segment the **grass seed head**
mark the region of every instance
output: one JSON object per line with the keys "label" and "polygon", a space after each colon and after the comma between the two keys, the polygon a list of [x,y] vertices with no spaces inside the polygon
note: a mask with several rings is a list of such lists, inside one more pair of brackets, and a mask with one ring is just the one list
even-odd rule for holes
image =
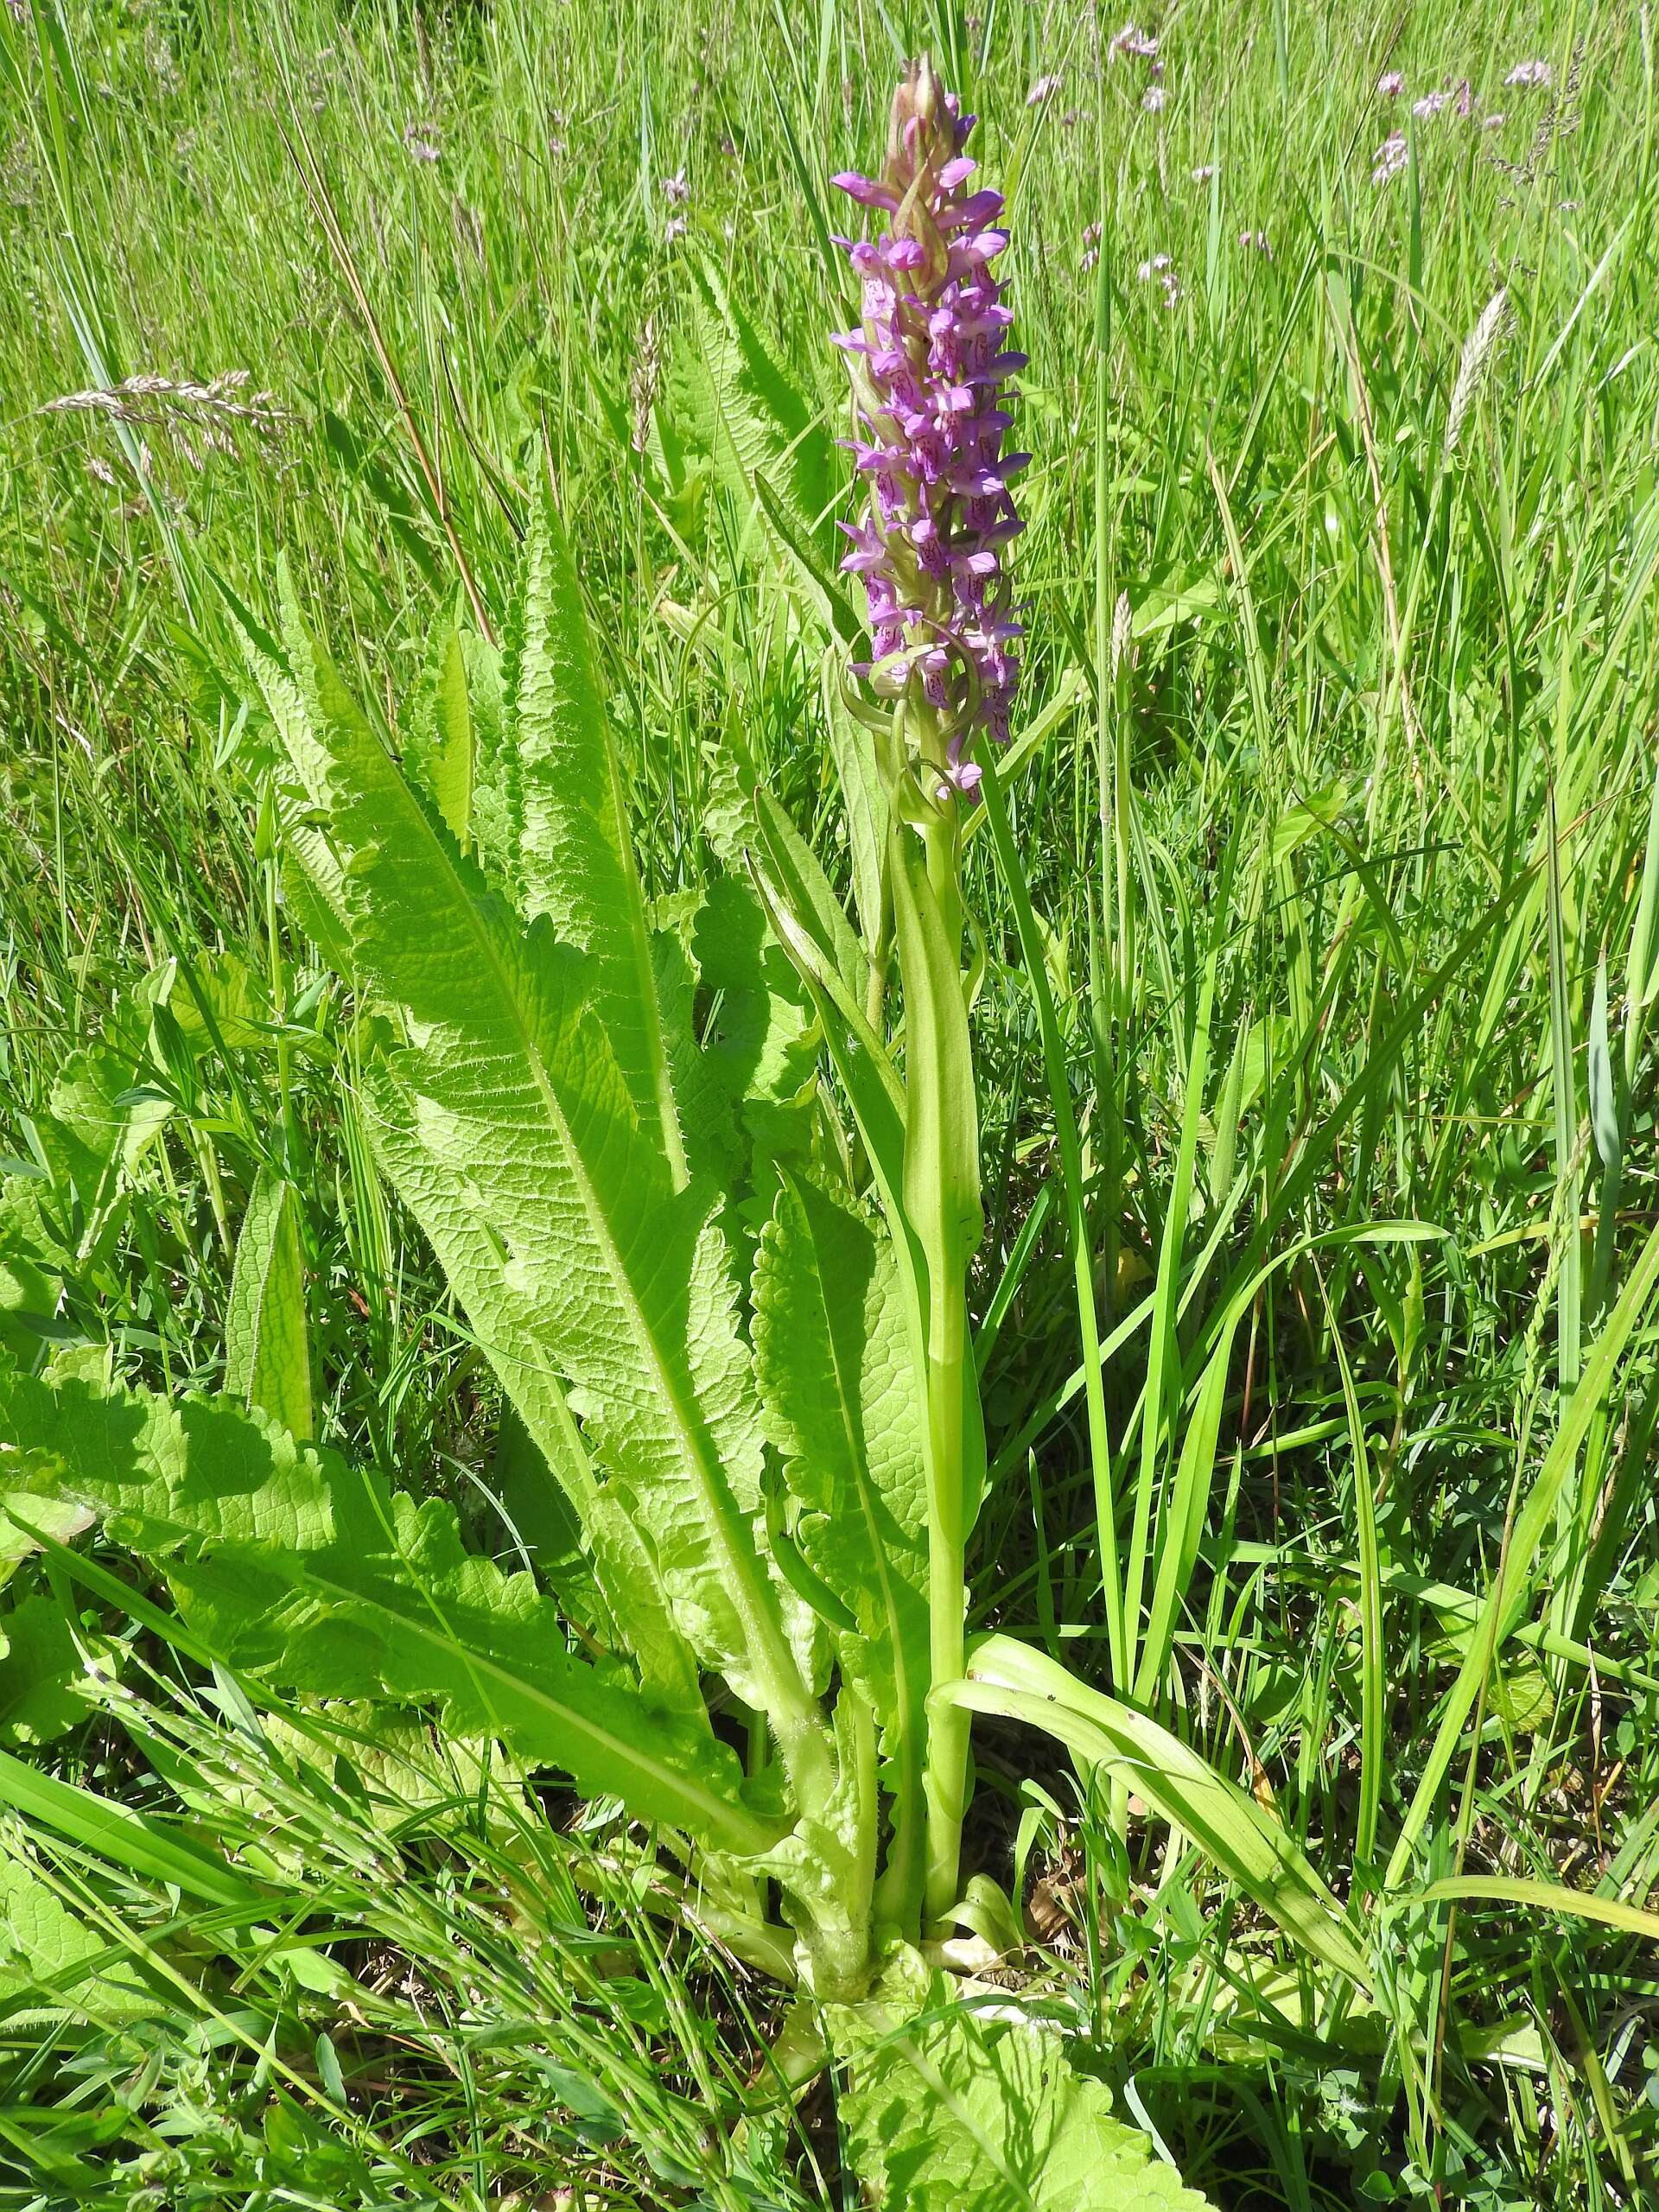
{"label": "grass seed head", "polygon": [[1457,450],[1470,412],[1477,400],[1508,323],[1510,309],[1507,290],[1500,287],[1485,308],[1464,345],[1450,404],[1445,449],[1448,460]]}

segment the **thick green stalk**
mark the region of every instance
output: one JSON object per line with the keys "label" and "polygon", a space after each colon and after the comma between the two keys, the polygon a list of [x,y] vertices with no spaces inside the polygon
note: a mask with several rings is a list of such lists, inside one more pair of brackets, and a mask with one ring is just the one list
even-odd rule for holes
{"label": "thick green stalk", "polygon": [[[956,802],[950,799],[927,811],[915,830],[896,823],[891,852],[897,943],[906,1014],[904,1205],[925,1261],[925,1331],[922,1355],[929,1503],[931,1680],[934,1689],[961,1679],[964,1658],[965,1542],[979,1503],[983,1469],[983,1440],[975,1370],[969,1355],[965,1274],[980,1232],[977,1118],[967,1014],[962,986],[958,830]],[[924,1776],[927,1835],[925,1916],[930,1926],[946,1922],[957,1895],[961,1832],[969,1785],[969,1731],[960,1710],[934,1708]]]}

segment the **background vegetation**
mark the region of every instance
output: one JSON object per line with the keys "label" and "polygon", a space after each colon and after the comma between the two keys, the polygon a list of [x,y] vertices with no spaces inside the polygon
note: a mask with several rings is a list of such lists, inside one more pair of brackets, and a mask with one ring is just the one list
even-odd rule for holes
{"label": "background vegetation", "polygon": [[[651,889],[696,885],[707,867],[709,761],[728,716],[827,858],[840,854],[817,646],[721,423],[713,270],[815,406],[838,422],[848,308],[827,176],[870,164],[902,60],[928,43],[983,117],[981,156],[1009,194],[1023,442],[1033,454],[1019,556],[1028,629],[1024,728],[1007,775],[1084,1131],[1122,1497],[1173,1481],[1180,1442],[1142,1414],[1156,1314],[1182,1341],[1271,1259],[1250,1296],[1219,1429],[1209,1521],[1165,1697],[1345,1893],[1373,1892],[1389,1854],[1474,1885],[1372,1925],[1382,2001],[1351,2036],[1300,2033],[1294,1988],[1272,2024],[1235,2016],[1237,1904],[1192,1853],[1135,1829],[1128,1856],[1063,1763],[975,1849],[997,1879],[1018,1878],[1043,1946],[1020,1967],[1090,2037],[1125,2108],[1224,2205],[1648,2202],[1659,2141],[1659,1383],[1644,1297],[1620,1360],[1594,1350],[1653,1226],[1649,1005],[1656,988],[1653,53],[1645,10],[1193,1],[1149,22],[1156,67],[1090,8],[12,1],[0,19],[0,845],[4,1146],[15,1187],[53,1170],[54,1146],[105,1141],[108,1217],[80,1222],[48,1327],[16,1268],[0,1274],[0,1334],[175,1389],[224,1383],[231,1259],[262,1165],[302,1191],[318,1431],[414,1489],[442,1489],[504,1548],[535,1500],[516,1496],[511,1433],[420,1236],[385,1197],[353,1105],[353,1008],[286,911],[267,734],[223,626],[213,577],[261,604],[285,548],[313,618],[391,719],[453,607],[497,621],[545,452],[579,553]],[[309,1709],[257,1722],[234,1682],[156,1635],[137,1585],[50,1551],[9,1585],[7,1865],[44,1874],[62,1899],[55,1985],[41,1985],[52,1933],[12,1912],[0,1955],[0,2201],[16,2204],[840,2202],[827,2111],[741,2126],[768,2025],[748,1980],[693,1930],[653,1929],[637,1909],[627,1852],[601,1813],[573,1830],[568,1801]],[[1103,1664],[1093,1480],[1044,1044],[987,839],[969,887],[986,945],[976,1021],[988,1163],[982,1328],[997,1488],[970,1562],[978,1618]],[[139,1809],[183,1808],[270,1880],[292,1882],[291,1925],[216,1932],[230,1905],[102,1836],[34,1818],[28,1775],[60,1775]],[[1436,1734],[1484,1600],[1506,1560],[1520,1632],[1467,1724]],[[1509,1552],[1541,1476],[1559,1488],[1525,1556]],[[1423,1224],[1417,1241],[1354,1243],[1363,1223]]]}

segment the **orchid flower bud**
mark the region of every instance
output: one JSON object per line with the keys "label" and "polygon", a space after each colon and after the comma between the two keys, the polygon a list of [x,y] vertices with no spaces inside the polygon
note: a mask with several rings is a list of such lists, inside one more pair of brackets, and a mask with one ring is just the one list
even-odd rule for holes
{"label": "orchid flower bud", "polygon": [[855,667],[882,694],[907,701],[936,783],[970,793],[979,772],[962,751],[976,729],[1006,742],[1020,664],[1010,645],[1018,636],[1003,550],[1022,527],[1009,485],[1029,455],[1003,455],[1009,379],[1027,361],[1003,344],[1012,316],[990,266],[1008,242],[995,223],[1004,202],[995,190],[963,191],[977,164],[963,151],[973,126],[925,55],[912,66],[894,94],[882,178],[842,174],[835,183],[887,224],[874,241],[840,239],[863,284],[861,328],[836,336],[852,374],[855,435],[849,443],[868,495],[842,568],[864,579],[874,660]]}

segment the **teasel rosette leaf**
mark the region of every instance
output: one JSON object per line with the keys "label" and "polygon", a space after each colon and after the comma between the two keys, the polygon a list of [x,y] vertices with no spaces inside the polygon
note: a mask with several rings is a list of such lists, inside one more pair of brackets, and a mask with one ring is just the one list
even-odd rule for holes
{"label": "teasel rosette leaf", "polygon": [[[311,804],[346,862],[341,880],[358,987],[403,1039],[365,1070],[365,1096],[382,1166],[492,1327],[509,1332],[485,1347],[581,1518],[592,1526],[594,1497],[612,1499],[646,1541],[683,1642],[771,1723],[785,1765],[803,1802],[827,1792],[832,1772],[817,1705],[790,1644],[782,1601],[758,1544],[762,1441],[750,1359],[715,1190],[705,1179],[677,1186],[659,1141],[642,1127],[613,1041],[594,1005],[596,964],[556,940],[545,914],[526,930],[428,814],[289,602],[283,646],[269,639],[226,593],[247,658]],[[632,1577],[606,1577],[613,1611],[658,1611]],[[618,1557],[601,1543],[597,1565]]]}

